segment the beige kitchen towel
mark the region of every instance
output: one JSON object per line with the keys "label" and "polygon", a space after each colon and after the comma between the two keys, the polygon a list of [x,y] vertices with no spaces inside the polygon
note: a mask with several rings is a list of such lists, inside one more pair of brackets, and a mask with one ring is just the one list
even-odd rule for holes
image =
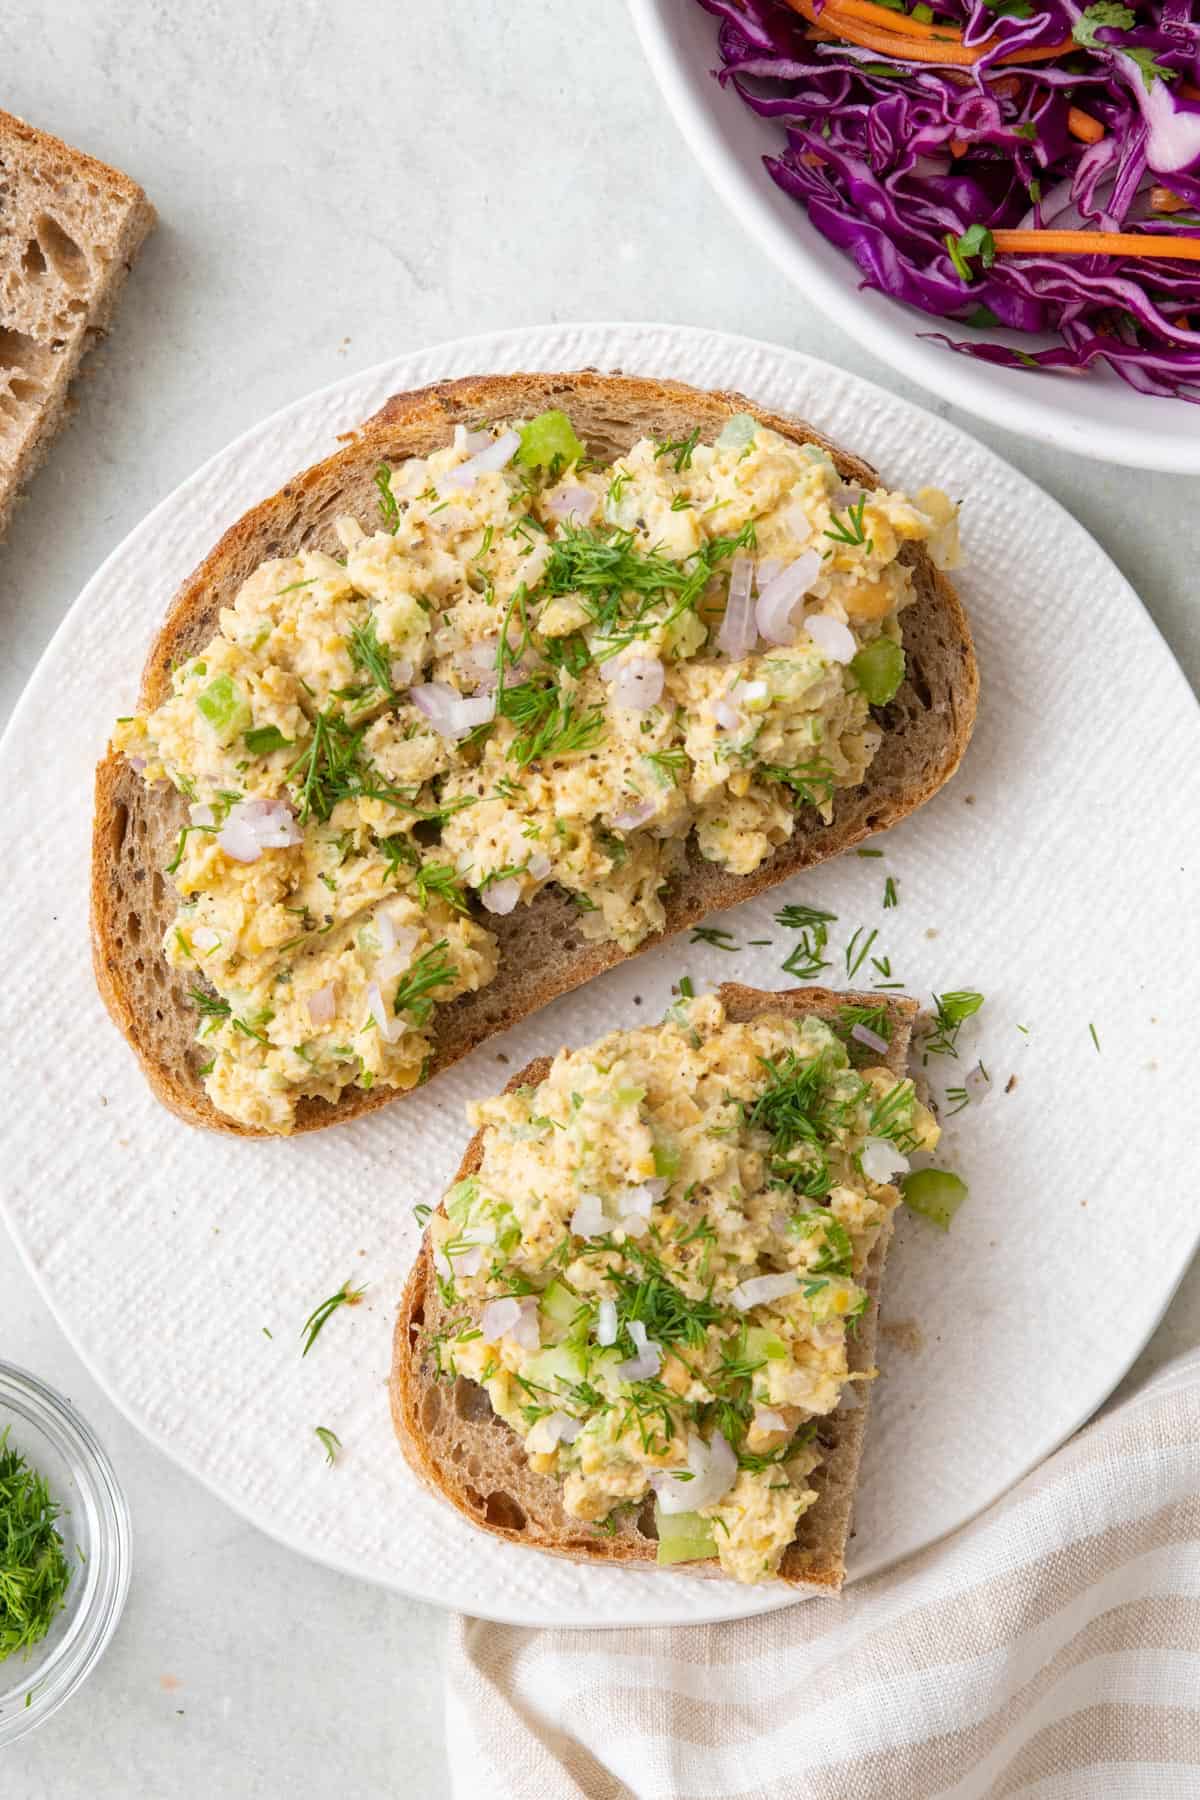
{"label": "beige kitchen towel", "polygon": [[[1090,1425],[988,1512],[943,1543],[833,1600],[810,1600],[753,1620],[709,1626],[588,1632],[511,1628],[463,1618],[452,1621],[447,1684],[447,1736],[455,1800],[926,1800],[1008,1800],[1196,1800],[1200,1795],[1200,1353],[1192,1353]],[[1030,1371],[1029,1404],[1037,1406],[1036,1372]]]}

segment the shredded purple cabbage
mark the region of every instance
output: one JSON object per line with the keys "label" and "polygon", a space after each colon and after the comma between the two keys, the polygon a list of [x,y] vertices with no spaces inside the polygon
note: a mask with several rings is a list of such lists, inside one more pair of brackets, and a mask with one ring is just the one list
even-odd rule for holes
{"label": "shredded purple cabbage", "polygon": [[[957,352],[999,365],[1083,375],[1102,363],[1141,393],[1200,402],[1200,263],[1123,256],[996,255],[989,233],[1002,227],[1142,231],[1195,237],[1200,226],[1200,29],[1191,0],[1159,0],[1133,8],[1111,0],[1082,7],[1069,0],[935,0],[936,20],[960,30],[965,46],[992,45],[972,68],[906,62],[811,32],[810,24],[784,0],[696,0],[719,21],[720,83],[732,85],[750,108],[781,126],[783,145],[763,162],[776,183],[805,207],[814,227],[855,261],[865,285],[972,332],[996,328],[1058,336],[1055,348],[1023,350],[981,337],[926,333]],[[998,61],[1012,51],[1059,42],[1074,35],[1077,48],[1057,59],[1019,65]],[[1095,144],[1080,143],[1068,130],[1068,109],[1078,106],[1105,128]],[[1160,211],[1151,191],[1166,188],[1182,207]]]}

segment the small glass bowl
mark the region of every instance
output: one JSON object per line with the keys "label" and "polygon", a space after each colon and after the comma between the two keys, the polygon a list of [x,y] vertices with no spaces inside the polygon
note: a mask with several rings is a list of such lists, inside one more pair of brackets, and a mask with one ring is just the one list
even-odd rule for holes
{"label": "small glass bowl", "polygon": [[0,1360],[0,1431],[9,1426],[8,1441],[46,1481],[52,1497],[63,1509],[56,1523],[72,1573],[63,1607],[44,1639],[27,1654],[16,1652],[0,1662],[0,1749],[40,1725],[77,1690],[97,1663],[115,1632],[127,1595],[131,1570],[131,1534],[128,1507],[108,1457],[85,1421],[64,1396],[24,1370]]}

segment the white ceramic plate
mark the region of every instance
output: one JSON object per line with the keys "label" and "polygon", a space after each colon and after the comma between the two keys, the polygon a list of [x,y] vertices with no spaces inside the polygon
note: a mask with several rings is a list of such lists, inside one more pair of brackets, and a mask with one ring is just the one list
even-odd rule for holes
{"label": "white ceramic plate", "polygon": [[[867,349],[926,388],[978,417],[1095,460],[1179,473],[1200,473],[1200,426],[1195,405],[1139,395],[1108,371],[1083,379],[1003,369],[953,353],[919,334],[944,328],[939,321],[860,286],[857,268],[810,224],[802,207],[778,188],[762,166],[762,155],[779,152],[784,136],[781,122],[762,119],[746,106],[732,87],[722,89],[710,73],[719,63],[716,20],[691,0],[628,0],[638,35],[668,108],[712,186],[756,242],[800,290]],[[997,339],[1028,349],[1029,337],[997,331]],[[1049,336],[1036,340],[1041,348],[1056,341]]]}
{"label": "white ceramic plate", "polygon": [[[462,1151],[464,1099],[492,1090],[531,1055],[661,1011],[679,973],[789,986],[779,966],[791,939],[771,922],[782,900],[807,894],[839,914],[835,948],[861,923],[914,992],[978,985],[989,997],[974,1040],[995,1079],[988,1103],[949,1122],[945,1155],[971,1178],[972,1196],[948,1237],[905,1218],[889,1272],[884,1360],[864,1470],[852,1567],[859,1576],[935,1540],[996,1497],[1085,1418],[1117,1381],[1161,1315],[1196,1241],[1189,1127],[1200,945],[1182,851],[1200,839],[1192,771],[1200,760],[1200,720],[1183,678],[1128,586],[1087,535],[1022,476],[949,426],[840,371],[768,345],[670,326],[557,326],[441,346],[353,376],[269,419],[203,468],[130,535],[93,579],[46,652],[0,749],[6,1014],[20,1096],[4,1109],[4,1209],[18,1244],[62,1324],[114,1399],[149,1437],[262,1528],[310,1555],[440,1604],[513,1621],[591,1624],[709,1620],[777,1606],[787,1596],[676,1576],[580,1567],[487,1538],[415,1486],[392,1439],[385,1389],[394,1306],[417,1244],[412,1204],[436,1201]],[[935,801],[886,840],[884,860],[850,857],[724,918],[739,942],[771,936],[775,947],[728,954],[678,941],[610,973],[397,1105],[349,1126],[293,1142],[247,1143],[190,1130],[157,1106],[96,997],[88,962],[86,899],[91,771],[113,717],[133,701],[142,654],[172,589],[228,523],[396,391],[466,372],[590,365],[730,386],[842,436],[904,486],[935,477],[966,497],[964,594],[976,628],[984,685],[979,727],[963,771]],[[307,1313],[347,1277],[371,1284],[363,1305],[335,1316],[303,1362],[298,1334]],[[337,1431],[345,1453],[331,1470],[313,1433],[319,1424]],[[900,906],[881,910],[885,874],[898,882]]]}

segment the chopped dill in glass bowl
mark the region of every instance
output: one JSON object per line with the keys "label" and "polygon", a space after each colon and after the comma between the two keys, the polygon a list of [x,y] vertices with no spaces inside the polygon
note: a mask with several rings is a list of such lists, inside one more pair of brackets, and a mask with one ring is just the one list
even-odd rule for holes
{"label": "chopped dill in glass bowl", "polygon": [[0,1748],[33,1729],[61,1706],[93,1669],[116,1629],[127,1593],[131,1566],[129,1513],[110,1461],[87,1424],[63,1396],[24,1370],[0,1361]]}

